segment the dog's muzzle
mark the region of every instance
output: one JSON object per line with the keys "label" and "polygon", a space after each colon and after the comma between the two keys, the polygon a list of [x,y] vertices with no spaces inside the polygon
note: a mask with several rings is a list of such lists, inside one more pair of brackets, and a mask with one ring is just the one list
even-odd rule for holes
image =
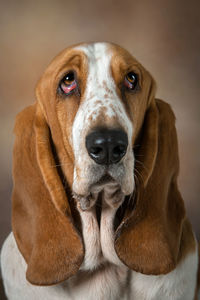
{"label": "dog's muzzle", "polygon": [[86,136],[86,147],[89,155],[97,164],[106,165],[115,164],[119,162],[125,155],[127,150],[128,143],[128,139],[127,135],[124,131],[117,129],[104,129],[100,128],[102,129],[97,129]]}

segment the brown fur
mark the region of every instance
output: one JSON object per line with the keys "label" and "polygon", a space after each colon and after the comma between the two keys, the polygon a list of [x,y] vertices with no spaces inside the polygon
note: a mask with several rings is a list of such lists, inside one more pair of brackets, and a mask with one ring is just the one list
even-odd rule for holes
{"label": "brown fur", "polygon": [[66,279],[77,272],[83,259],[83,248],[80,235],[75,228],[66,194],[58,174],[50,143],[50,132],[45,120],[41,113],[40,108],[36,113],[36,104],[26,109],[18,116],[15,129],[17,137],[14,149],[14,161],[13,174],[14,180],[12,224],[13,230],[18,246],[28,265],[27,274],[27,278],[31,283],[40,285],[56,283]]}
{"label": "brown fur", "polygon": [[[75,274],[79,269],[84,257],[84,249],[81,236],[79,232],[80,226],[74,221],[78,218],[76,209],[71,198],[71,190],[73,179],[74,156],[70,140],[72,125],[82,97],[75,95],[64,101],[57,93],[57,87],[63,73],[73,68],[81,79],[80,90],[84,93],[87,76],[87,62],[83,54],[70,48],[57,56],[50,65],[39,82],[36,90],[37,102],[23,111],[17,118],[15,129],[16,137],[13,159],[14,163],[13,174],[14,179],[12,224],[15,237],[19,248],[27,263],[27,278],[32,284],[43,285],[54,284],[64,280]],[[141,75],[141,91],[133,95],[128,95],[122,99],[128,114],[134,125],[133,147],[136,155],[136,169],[139,175],[136,190],[136,204],[134,208],[127,206],[124,218],[116,230],[115,237],[115,247],[117,255],[131,269],[146,274],[164,274],[174,269],[180,260],[188,253],[195,250],[195,243],[190,224],[186,218],[184,205],[177,186],[177,177],[179,167],[177,141],[174,115],[169,105],[162,101],[154,98],[155,84],[149,73],[124,50],[114,45],[111,50],[116,54],[111,67],[113,76],[119,89],[121,79],[133,64]],[[61,164],[63,178],[58,172],[57,161]],[[64,177],[68,187],[67,192],[63,181]]]}

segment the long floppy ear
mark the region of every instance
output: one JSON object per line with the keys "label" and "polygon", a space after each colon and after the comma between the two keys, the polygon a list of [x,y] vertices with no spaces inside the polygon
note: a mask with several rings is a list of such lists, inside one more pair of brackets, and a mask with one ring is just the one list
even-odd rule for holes
{"label": "long floppy ear", "polygon": [[18,247],[27,263],[27,278],[31,283],[39,285],[47,285],[54,284],[67,279],[78,271],[83,259],[84,250],[81,237],[74,225],[71,211],[67,196],[56,166],[55,153],[52,148],[51,132],[47,124],[39,104],[38,103],[27,108],[18,115],[15,127],[16,138],[15,142],[13,158],[13,172],[14,186],[12,199],[13,203],[12,218],[12,225],[14,234]]}
{"label": "long floppy ear", "polygon": [[136,201],[134,210],[130,211],[123,220],[116,232],[115,245],[115,249],[119,257],[127,266],[136,271],[146,274],[164,274],[174,269],[183,251],[182,246],[183,230],[187,230],[191,231],[190,226],[185,222],[185,208],[180,194],[177,187],[177,178],[179,166],[177,140],[175,125],[175,117],[169,105],[163,101],[159,100],[153,100],[146,113],[142,128],[137,142],[140,146],[136,154],[136,170],[135,175],[139,178],[136,187]]}

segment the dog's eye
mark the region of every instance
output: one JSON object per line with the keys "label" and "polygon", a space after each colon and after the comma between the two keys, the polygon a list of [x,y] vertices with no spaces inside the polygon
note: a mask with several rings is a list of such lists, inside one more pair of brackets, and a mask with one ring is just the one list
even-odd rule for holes
{"label": "dog's eye", "polygon": [[133,90],[137,87],[138,82],[138,78],[136,74],[134,72],[130,72],[125,76],[124,83],[124,84],[128,89]]}
{"label": "dog's eye", "polygon": [[76,83],[74,72],[70,71],[70,72],[66,74],[64,78],[61,80],[60,87],[63,92],[67,95],[68,94],[77,88],[77,81]]}

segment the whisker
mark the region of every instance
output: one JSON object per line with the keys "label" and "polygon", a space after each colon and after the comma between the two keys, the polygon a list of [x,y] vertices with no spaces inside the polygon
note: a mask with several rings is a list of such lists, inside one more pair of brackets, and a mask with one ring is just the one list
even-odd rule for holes
{"label": "whisker", "polygon": [[58,164],[54,164],[49,167],[61,167],[67,165],[71,165],[71,163],[62,163]]}
{"label": "whisker", "polygon": [[134,203],[135,195],[135,191],[134,191],[129,195],[128,204],[129,205],[130,205],[132,200],[132,198]]}
{"label": "whisker", "polygon": [[136,159],[134,160],[138,163],[148,172],[148,170],[144,164],[144,163]]}
{"label": "whisker", "polygon": [[139,185],[139,180],[136,174],[134,174],[134,177],[136,181],[135,195],[135,197],[137,193],[138,196],[139,198],[140,191],[139,187],[138,189]]}
{"label": "whisker", "polygon": [[[135,168],[134,170],[139,176],[140,174],[140,177],[143,183],[144,183],[143,177],[142,176],[139,171]],[[138,179],[138,184],[139,182],[139,178],[135,177]],[[136,175],[136,174],[135,173],[135,175]]]}

